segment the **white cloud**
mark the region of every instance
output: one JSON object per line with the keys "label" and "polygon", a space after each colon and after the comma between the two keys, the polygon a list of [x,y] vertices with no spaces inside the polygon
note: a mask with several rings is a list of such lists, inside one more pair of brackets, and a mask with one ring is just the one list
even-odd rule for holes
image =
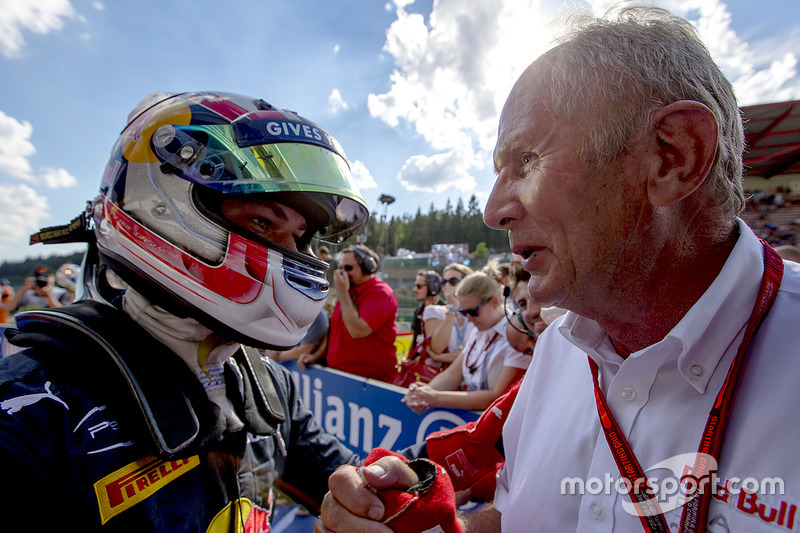
{"label": "white cloud", "polygon": [[[721,0],[663,0],[657,3],[694,24],[712,56],[733,85],[740,105],[749,105],[781,101],[800,98],[800,79],[797,68],[797,43],[800,36],[800,29],[765,38],[761,41],[745,41],[732,27],[732,15],[726,3]],[[608,4],[606,0],[598,0],[595,4],[596,9],[604,11]]]}
{"label": "white cloud", "polygon": [[26,237],[40,228],[40,220],[45,219],[49,213],[48,198],[38,195],[34,189],[24,184],[8,185],[0,184],[0,213],[4,213],[0,220],[0,242],[12,242]]}
{"label": "white cloud", "polygon": [[42,180],[45,185],[50,188],[72,187],[77,185],[77,179],[64,169],[43,168]]}
{"label": "white cloud", "polygon": [[105,9],[105,5],[100,1],[96,0],[92,2],[92,7],[99,11],[104,11]]}
{"label": "white cloud", "polygon": [[476,181],[461,163],[462,158],[452,152],[436,154],[432,156],[414,155],[407,160],[397,177],[400,182],[409,190],[440,193],[448,189],[453,188],[463,191],[469,191],[475,188]]}
{"label": "white cloud", "polygon": [[42,182],[48,187],[52,188],[76,186],[77,180],[64,169],[42,168],[41,180],[36,178],[28,158],[35,153],[36,149],[30,140],[33,132],[33,126],[27,121],[21,122],[0,111],[0,172],[5,173],[17,178],[30,182]]}
{"label": "white cloud", "polygon": [[338,44],[336,44],[333,49],[334,54],[338,54],[340,52],[341,48],[342,47]]}
{"label": "white cloud", "polygon": [[[498,116],[504,100],[513,82],[530,61],[546,49],[551,33],[545,25],[544,11],[537,0],[498,3],[479,0],[441,0],[436,3],[427,23],[421,15],[404,11],[408,0],[396,1],[397,19],[388,30],[384,51],[394,58],[396,68],[391,76],[391,86],[386,93],[368,95],[368,105],[371,115],[394,127],[404,124],[413,128],[439,155],[429,157],[413,156],[397,177],[410,189],[443,191],[450,186],[465,190],[477,186],[469,171],[486,167],[494,145]],[[424,168],[427,181],[417,181]],[[444,174],[435,177],[430,171],[435,168]]]}
{"label": "white cloud", "polygon": [[[466,183],[476,187],[475,193],[481,195],[492,183],[460,182],[455,176],[467,176],[491,165],[491,152],[495,143],[497,121],[505,99],[513,83],[525,67],[549,47],[555,30],[550,24],[563,3],[552,0],[504,0],[496,2],[481,0],[437,0],[427,21],[422,15],[405,11],[411,0],[395,0],[394,8],[397,18],[387,31],[384,53],[393,59],[395,68],[390,77],[390,87],[385,93],[368,95],[369,113],[392,127],[410,127],[439,155],[429,157],[417,156],[410,157],[397,177],[409,189],[442,191],[449,187],[465,189]],[[800,98],[800,78],[797,74],[797,43],[800,38],[800,29],[773,42],[747,42],[732,29],[730,12],[722,0],[661,0],[656,3],[692,20],[715,58],[733,83],[742,105]],[[596,12],[603,12],[613,3],[606,0],[584,0]]]}
{"label": "white cloud", "polygon": [[31,173],[31,168],[28,157],[34,154],[36,150],[30,140],[33,130],[32,125],[26,121],[20,122],[0,111],[0,171],[4,172],[23,179],[32,180]]}
{"label": "white cloud", "polygon": [[44,34],[62,29],[65,18],[80,18],[77,14],[68,0],[0,0],[0,51],[8,58],[18,57],[25,42],[23,31],[30,31],[40,34]]}
{"label": "white cloud", "polygon": [[349,108],[349,104],[342,98],[340,91],[336,88],[334,88],[328,98],[329,103],[331,112],[335,114],[341,111]]}
{"label": "white cloud", "polygon": [[363,162],[356,160],[350,162],[351,171],[358,187],[362,190],[366,189],[377,188],[377,183]]}

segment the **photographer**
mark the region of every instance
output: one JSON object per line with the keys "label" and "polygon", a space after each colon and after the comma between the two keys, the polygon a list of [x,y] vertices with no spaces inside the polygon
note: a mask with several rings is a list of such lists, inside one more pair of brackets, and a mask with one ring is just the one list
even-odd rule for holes
{"label": "photographer", "polygon": [[36,269],[33,276],[26,278],[22,288],[4,307],[5,312],[11,313],[16,310],[23,311],[46,308],[56,308],[70,303],[72,296],[70,292],[63,288],[55,286],[55,275],[46,267],[42,266]]}

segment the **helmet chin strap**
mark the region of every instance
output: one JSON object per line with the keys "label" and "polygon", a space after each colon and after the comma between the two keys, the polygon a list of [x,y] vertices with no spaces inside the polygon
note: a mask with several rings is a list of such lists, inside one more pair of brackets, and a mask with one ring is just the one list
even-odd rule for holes
{"label": "helmet chin strap", "polygon": [[240,344],[229,342],[192,318],[180,318],[151,303],[132,288],[128,288],[123,296],[123,309],[157,340],[179,355],[200,381],[210,401],[217,405],[226,423],[227,431],[232,432],[241,430],[244,425],[227,397],[224,373],[224,362],[240,348]]}

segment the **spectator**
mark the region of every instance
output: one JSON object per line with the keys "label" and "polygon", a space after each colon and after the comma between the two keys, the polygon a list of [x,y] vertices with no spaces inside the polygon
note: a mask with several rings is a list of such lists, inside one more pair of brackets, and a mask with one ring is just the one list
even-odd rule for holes
{"label": "spectator", "polygon": [[14,299],[15,291],[13,287],[8,279],[2,278],[4,279],[0,279],[0,324],[4,324],[9,323],[11,308],[10,310],[11,303]]}
{"label": "spectator", "polygon": [[494,268],[498,271],[498,275],[500,279],[502,285],[510,287],[513,282],[513,275],[512,266],[510,262],[506,262],[500,263],[498,262]]}
{"label": "spectator", "polygon": [[[571,35],[531,64],[515,82],[501,115],[494,157],[497,179],[483,214],[488,225],[508,232],[513,252],[520,254],[530,275],[529,290],[534,301],[570,310],[538,339],[533,360],[503,430],[505,465],[498,476],[494,507],[468,516],[465,532],[604,531],[681,531],[758,531],[796,528],[795,502],[800,501],[800,464],[794,459],[800,432],[797,410],[775,407],[796,405],[800,349],[792,334],[800,314],[800,269],[785,262],[738,217],[744,203],[742,188],[743,125],[733,89],[700,40],[694,25],[657,7],[617,7],[616,16],[599,20],[582,17]],[[328,531],[367,530],[366,510],[381,518],[383,503],[365,488],[382,489],[387,479],[403,487],[418,480],[402,462],[388,458],[359,473],[344,467],[329,482],[338,491],[326,498],[322,518]],[[565,480],[580,480],[586,489],[607,479],[609,490],[562,491]],[[766,485],[777,478],[786,482],[779,496]],[[682,498],[693,486],[701,489],[697,497]],[[748,491],[732,480],[754,480]],[[661,464],[658,474],[640,471]],[[681,489],[666,495],[664,489],[673,484]]]}
{"label": "spectator", "polygon": [[413,383],[402,400],[416,413],[421,413],[432,407],[458,408],[472,410],[483,410],[522,376],[531,360],[530,356],[514,350],[509,344],[506,337],[506,310],[504,305],[502,285],[494,274],[479,272],[468,276],[457,285],[456,294],[461,305],[459,313],[465,316],[476,327],[465,342],[465,349],[450,366],[431,380],[429,384]]}
{"label": "spectator", "polygon": [[[309,244],[317,233],[344,239],[365,224],[368,214],[337,142],[315,124],[291,112],[280,110],[263,101],[231,93],[150,94],[132,113],[107,161],[97,201],[85,211],[93,216],[37,235],[58,234],[58,242],[89,241],[82,282],[88,299],[61,308],[20,313],[11,342],[28,348],[0,361],[0,500],[36,531],[57,531],[66,523],[76,531],[157,531],[186,532],[270,530],[275,486],[315,511],[325,491],[328,475],[345,462],[360,462],[334,437],[325,433],[299,397],[289,372],[246,346],[284,348],[298,343],[324,306],[326,265],[311,254]],[[111,267],[129,287],[123,291],[110,286],[104,274]],[[41,499],[51,486],[64,488],[42,508]]]}
{"label": "spectator", "polygon": [[375,252],[363,245],[355,245],[343,251],[339,260],[339,267],[334,274],[334,284],[339,297],[331,320],[328,355],[328,365],[334,369],[390,383],[396,374],[397,359],[394,344],[396,337],[396,324],[398,304],[395,294],[388,284],[376,276],[381,260]]}
{"label": "spectator", "polygon": [[800,247],[793,245],[782,245],[775,248],[776,251],[783,259],[797,263],[800,263]]}
{"label": "spectator", "polygon": [[414,286],[413,293],[417,301],[421,303],[414,312],[412,323],[412,341],[409,353],[414,351],[417,345],[423,342],[430,334],[437,329],[441,322],[441,317],[435,316],[428,309],[436,306],[439,301],[439,297],[441,290],[441,277],[437,272],[430,270],[420,270],[417,275]]}
{"label": "spectator", "polygon": [[60,266],[55,275],[55,282],[57,286],[66,289],[69,293],[67,302],[67,297],[65,297],[64,304],[71,303],[74,298],[75,290],[80,271],[80,266],[72,263],[65,263]]}
{"label": "spectator", "polygon": [[512,295],[516,304],[516,310],[511,314],[507,328],[507,337],[512,347],[518,351],[529,355],[533,355],[533,351],[537,339],[547,326],[541,314],[542,307],[532,300],[527,288],[530,274],[517,264],[512,269],[511,279],[512,277],[511,288],[504,293]]}
{"label": "spectator", "polygon": [[433,332],[429,349],[429,353],[435,362],[451,364],[462,352],[468,337],[475,326],[464,315],[458,312],[459,308],[458,299],[456,295],[456,289],[461,280],[473,272],[471,268],[459,263],[452,263],[443,268],[442,289],[448,307],[439,306],[429,309],[428,313],[429,317],[441,320],[439,327]]}
{"label": "spectator", "polygon": [[326,301],[325,308],[330,318],[331,314],[332,315],[335,305],[337,297],[333,280],[334,272],[337,267],[336,261],[331,254],[329,248],[323,245],[317,249],[317,256],[328,264],[329,266],[326,273],[326,278],[329,284],[329,292]]}
{"label": "spectator", "polygon": [[24,311],[47,308],[56,308],[69,303],[72,298],[71,293],[64,288],[55,286],[55,276],[47,267],[43,266],[36,269],[33,276],[26,278],[22,287],[10,301],[6,308],[8,313],[16,310]]}
{"label": "spectator", "polygon": [[327,312],[323,309],[314,321],[304,337],[297,346],[284,351],[270,350],[265,350],[265,354],[277,362],[296,361],[300,369],[305,371],[309,364],[327,365],[326,357],[328,341],[329,325],[329,317]]}

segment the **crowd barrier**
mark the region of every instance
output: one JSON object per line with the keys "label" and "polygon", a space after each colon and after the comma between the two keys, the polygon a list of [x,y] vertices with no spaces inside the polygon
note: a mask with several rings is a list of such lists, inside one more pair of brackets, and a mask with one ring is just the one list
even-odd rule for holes
{"label": "crowd barrier", "polygon": [[476,419],[480,414],[464,410],[433,408],[420,415],[413,413],[401,400],[407,389],[393,385],[314,365],[303,372],[294,362],[285,362],[285,366],[291,371],[297,385],[299,394],[324,429],[335,436],[353,451],[363,457],[375,447],[383,447],[396,451],[421,442],[431,433],[443,429],[450,429]]}

